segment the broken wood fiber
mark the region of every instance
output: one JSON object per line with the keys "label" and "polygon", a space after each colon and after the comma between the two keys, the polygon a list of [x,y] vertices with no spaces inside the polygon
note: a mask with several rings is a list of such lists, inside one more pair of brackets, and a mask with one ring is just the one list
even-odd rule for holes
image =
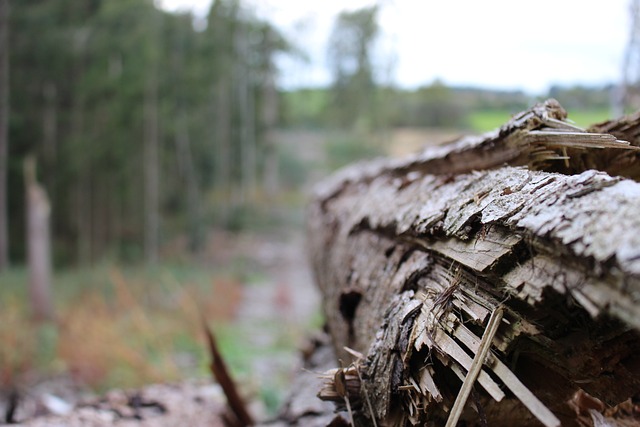
{"label": "broken wood fiber", "polygon": [[[476,137],[466,137],[445,146],[432,147],[404,159],[380,159],[347,167],[318,186],[308,216],[309,249],[316,280],[323,295],[323,307],[336,356],[361,375],[345,391],[352,403],[356,425],[370,425],[372,418],[387,426],[444,424],[481,345],[489,317],[500,305],[504,313],[487,356],[483,358],[474,395],[459,416],[469,424],[482,414],[490,425],[575,425],[575,417],[567,403],[578,388],[612,406],[640,392],[640,195],[638,151],[640,114],[593,126],[588,133],[566,121],[566,112],[552,99],[516,116],[498,130]],[[356,360],[344,348],[363,353],[364,357]],[[363,405],[365,394],[372,403],[370,411]],[[335,396],[320,393],[324,399],[339,401]]]}

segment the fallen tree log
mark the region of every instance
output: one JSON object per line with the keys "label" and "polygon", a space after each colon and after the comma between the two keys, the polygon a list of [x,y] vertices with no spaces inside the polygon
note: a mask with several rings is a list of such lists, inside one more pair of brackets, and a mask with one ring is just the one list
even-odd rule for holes
{"label": "fallen tree log", "polygon": [[[576,425],[576,414],[569,401],[579,389],[612,406],[640,393],[640,199],[638,141],[640,115],[594,126],[587,132],[566,122],[566,113],[557,102],[550,100],[514,117],[497,131],[477,137],[469,137],[399,160],[384,159],[351,166],[319,185],[308,215],[309,244],[314,275],[323,295],[323,309],[340,367],[328,373],[320,397],[350,410],[355,424],[393,426],[454,424],[458,417],[471,425]],[[471,395],[470,403],[455,404],[456,396]]]}

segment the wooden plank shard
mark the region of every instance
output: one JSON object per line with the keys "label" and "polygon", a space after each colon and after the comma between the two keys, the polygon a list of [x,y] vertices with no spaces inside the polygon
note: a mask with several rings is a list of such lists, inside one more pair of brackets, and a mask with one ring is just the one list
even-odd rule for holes
{"label": "wooden plank shard", "polygon": [[[485,332],[464,381],[451,410],[445,427],[455,427],[460,419],[461,414],[475,382],[478,378],[490,349],[492,341],[498,329],[503,313],[503,309],[499,306],[493,311]],[[559,421],[552,424],[544,424],[548,427],[555,427],[560,425]]]}
{"label": "wooden plank shard", "polygon": [[[487,364],[495,374],[505,385],[523,404],[533,414],[546,426],[552,426],[559,425],[559,421],[555,415],[520,381],[503,362],[493,355],[488,356]],[[465,344],[468,348],[477,353],[479,351],[481,340],[462,325],[458,325],[455,330],[454,336]]]}
{"label": "wooden plank shard", "polygon": [[[459,413],[460,419],[470,422],[481,412],[490,425],[557,425],[576,421],[567,402],[580,389],[611,406],[640,393],[640,213],[640,113],[583,130],[566,121],[567,114],[557,102],[550,100],[515,116],[497,131],[432,148],[403,159],[375,161],[349,167],[319,185],[308,215],[309,249],[335,351],[342,361],[351,360],[358,376],[349,376],[355,384],[348,388],[355,425],[371,425],[372,420],[387,426],[444,425],[465,377],[476,360],[480,360],[478,398]],[[505,312],[486,358],[479,354],[488,318],[500,305]],[[355,359],[343,350],[346,345],[365,356]],[[372,410],[365,408],[363,395],[370,399]],[[324,393],[324,398],[337,401],[336,394]]]}

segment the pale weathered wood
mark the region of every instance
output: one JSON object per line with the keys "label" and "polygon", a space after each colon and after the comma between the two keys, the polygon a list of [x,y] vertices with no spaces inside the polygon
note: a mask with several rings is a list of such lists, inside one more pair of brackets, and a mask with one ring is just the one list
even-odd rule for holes
{"label": "pale weathered wood", "polygon": [[[564,110],[553,100],[518,115],[499,130],[477,137],[469,137],[399,160],[381,159],[347,168],[319,185],[309,212],[309,245],[316,279],[323,294],[323,304],[336,355],[363,375],[348,388],[357,423],[367,425],[373,417],[386,425],[399,426],[414,423],[443,423],[464,377],[477,350],[489,314],[502,304],[506,312],[494,340],[493,352],[479,375],[485,391],[479,387],[476,405],[492,425],[556,425],[556,418],[569,426],[575,418],[566,401],[580,388],[611,405],[640,393],[640,197],[638,152],[639,116],[596,126],[590,134],[567,122]],[[479,418],[469,404],[461,417],[468,422]],[[373,401],[373,414],[362,406],[362,394]],[[348,346],[366,356],[356,360],[342,348]],[[511,390],[506,396],[499,387]]]}
{"label": "pale weathered wood", "polygon": [[[480,374],[491,346],[492,341],[496,333],[504,312],[500,306],[495,309],[488,323],[482,339],[461,388],[456,398],[445,427],[455,427],[459,420],[463,409],[470,395],[474,385]],[[559,426],[559,420],[554,420],[554,422],[545,425],[549,427]]]}
{"label": "pale weathered wood", "polygon": [[50,231],[50,204],[45,190],[37,181],[35,160],[32,156],[25,160],[24,167],[26,202],[27,243],[29,279],[29,298],[34,318],[38,321],[50,321],[54,319],[54,311],[52,293],[52,277]]}

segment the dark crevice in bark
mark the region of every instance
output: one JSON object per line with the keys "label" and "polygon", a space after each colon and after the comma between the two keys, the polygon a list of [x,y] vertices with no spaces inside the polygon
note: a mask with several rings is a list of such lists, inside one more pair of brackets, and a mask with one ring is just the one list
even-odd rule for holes
{"label": "dark crevice in bark", "polygon": [[356,311],[359,305],[362,298],[362,293],[357,291],[350,291],[340,295],[339,306],[339,310],[344,320],[347,322],[348,328],[349,342],[353,341],[354,335],[354,330],[353,323],[355,316]]}
{"label": "dark crevice in bark", "polygon": [[390,258],[392,254],[393,254],[397,247],[396,245],[393,245],[386,249],[384,253],[386,258]]}

